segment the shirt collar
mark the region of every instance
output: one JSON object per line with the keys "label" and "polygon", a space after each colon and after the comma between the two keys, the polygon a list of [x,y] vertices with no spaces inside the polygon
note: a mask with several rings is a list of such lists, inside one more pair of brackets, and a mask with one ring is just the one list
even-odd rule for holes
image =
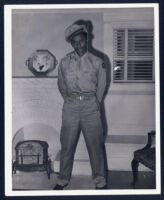
{"label": "shirt collar", "polygon": [[88,51],[81,57],[79,58],[84,59],[86,56],[87,58],[88,52]]}
{"label": "shirt collar", "polygon": [[87,57],[88,55],[88,50],[83,56],[79,57],[79,56],[74,50],[74,55],[76,59],[83,59]]}

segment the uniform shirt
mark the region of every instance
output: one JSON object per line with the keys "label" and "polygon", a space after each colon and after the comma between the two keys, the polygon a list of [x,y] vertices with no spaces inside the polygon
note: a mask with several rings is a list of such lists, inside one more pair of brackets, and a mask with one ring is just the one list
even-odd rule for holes
{"label": "uniform shirt", "polygon": [[101,102],[104,92],[106,85],[106,72],[103,61],[98,57],[88,52],[80,58],[76,52],[72,52],[69,54],[61,60],[58,70],[58,83],[59,89],[63,97],[64,98],[74,93],[78,93],[82,94],[87,93],[95,93],[98,99],[100,103]]}

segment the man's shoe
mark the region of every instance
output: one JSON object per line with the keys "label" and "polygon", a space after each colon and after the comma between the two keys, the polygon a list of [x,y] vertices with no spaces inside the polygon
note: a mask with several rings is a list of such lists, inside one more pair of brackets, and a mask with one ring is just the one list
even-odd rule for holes
{"label": "man's shoe", "polygon": [[97,187],[96,185],[96,190],[98,190],[107,189],[107,185],[106,185],[102,187]]}
{"label": "man's shoe", "polygon": [[54,190],[63,190],[65,186],[62,186],[57,184],[53,189]]}

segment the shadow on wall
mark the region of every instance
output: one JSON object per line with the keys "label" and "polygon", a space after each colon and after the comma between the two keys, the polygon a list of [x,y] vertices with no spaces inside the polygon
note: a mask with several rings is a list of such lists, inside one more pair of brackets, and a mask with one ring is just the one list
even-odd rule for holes
{"label": "shadow on wall", "polygon": [[33,123],[19,129],[15,134],[12,141],[12,152],[13,160],[15,160],[15,148],[16,144],[20,141],[27,140],[38,140],[45,141],[49,144],[48,153],[52,161],[54,161],[57,153],[59,151],[60,147],[59,133],[57,132],[55,128],[54,128],[49,125],[44,124],[40,123]]}
{"label": "shadow on wall", "polygon": [[[88,51],[95,55],[96,56],[102,59],[104,62],[106,70],[106,79],[107,83],[105,92],[103,98],[102,102],[101,103],[101,115],[103,127],[104,134],[104,138],[106,139],[108,131],[108,129],[106,115],[104,103],[104,100],[108,92],[111,80],[111,63],[109,58],[106,54],[102,52],[97,49],[94,48],[92,42],[94,38],[93,29],[93,23],[89,20],[86,21],[82,19],[80,19],[75,22],[75,23],[79,25],[85,25],[87,29],[88,33]],[[104,154],[106,155],[105,145],[104,148]],[[107,163],[106,164],[106,165],[108,169]],[[107,161],[107,159],[105,160]]]}

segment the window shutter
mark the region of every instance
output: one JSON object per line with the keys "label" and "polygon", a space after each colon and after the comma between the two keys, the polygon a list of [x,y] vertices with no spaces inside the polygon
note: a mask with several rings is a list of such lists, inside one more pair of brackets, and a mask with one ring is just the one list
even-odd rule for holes
{"label": "window shutter", "polygon": [[153,50],[154,46],[154,30],[152,29],[114,29],[114,52],[113,73],[113,80],[117,82],[125,82],[123,81],[131,82],[135,81],[136,82],[146,81],[147,82],[153,81],[154,77],[153,75],[154,71],[153,69],[154,65],[154,54]]}
{"label": "window shutter", "polygon": [[129,31],[128,29],[128,56],[153,56],[153,30],[134,29],[130,29]]}
{"label": "window shutter", "polygon": [[124,80],[124,60],[117,60],[119,61],[114,61],[114,80]]}
{"label": "window shutter", "polygon": [[114,60],[114,80],[124,80],[124,60],[121,60],[122,56],[123,58],[125,54],[125,30],[124,30],[118,29],[120,30],[114,30],[114,57],[117,58],[118,58],[118,60]]}
{"label": "window shutter", "polygon": [[127,76],[128,80],[152,80],[152,75],[153,61],[141,60],[138,61],[134,60],[132,61],[128,61],[128,71],[127,69],[128,74]]}
{"label": "window shutter", "polygon": [[125,52],[125,30],[115,30],[114,33],[114,55],[117,56],[124,56]]}

